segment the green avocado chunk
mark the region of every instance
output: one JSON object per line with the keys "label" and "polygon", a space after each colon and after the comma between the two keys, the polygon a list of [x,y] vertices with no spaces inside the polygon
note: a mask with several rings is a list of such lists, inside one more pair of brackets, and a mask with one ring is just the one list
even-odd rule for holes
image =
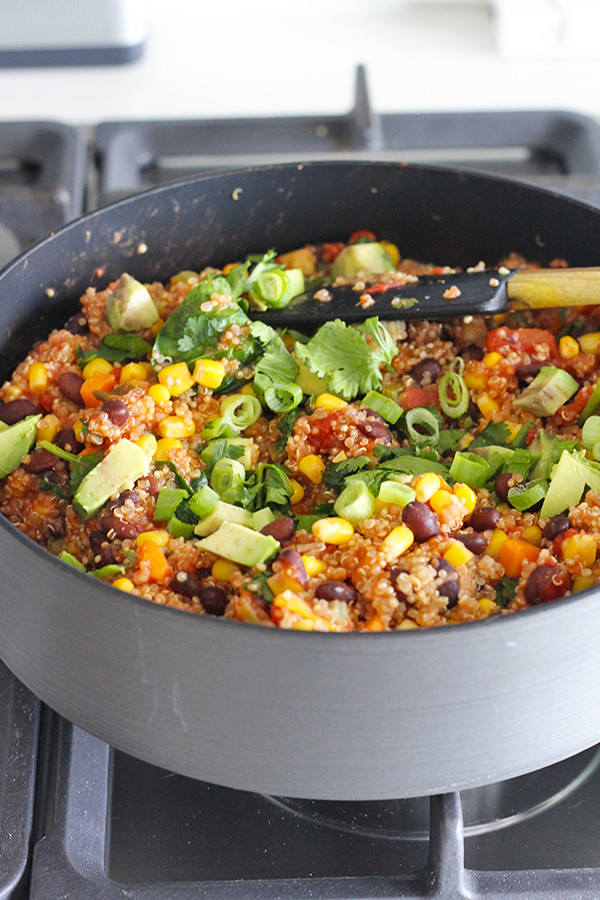
{"label": "green avocado chunk", "polygon": [[270,536],[264,535],[238,523],[232,522],[225,522],[213,533],[198,542],[198,547],[241,565],[252,567],[271,558],[280,549],[280,543]]}
{"label": "green avocado chunk", "polygon": [[140,478],[148,474],[149,468],[149,460],[145,452],[135,444],[127,439],[123,439],[116,443],[104,458],[83,478],[73,498],[73,506],[80,519],[88,519],[95,515],[110,498],[131,486]]}
{"label": "green avocado chunk", "polygon": [[395,265],[379,242],[367,242],[348,245],[342,249],[332,266],[331,273],[331,278],[335,279],[339,276],[350,279],[356,278],[359,274],[381,274],[395,271]]}
{"label": "green avocado chunk", "polygon": [[18,467],[25,455],[29,452],[35,440],[37,424],[41,418],[41,414],[36,414],[27,417],[0,431],[0,478],[4,478]]}
{"label": "green avocado chunk", "polygon": [[114,331],[136,331],[151,327],[159,318],[159,313],[146,287],[127,273],[124,273],[119,279],[107,300],[105,314],[108,321]]}
{"label": "green avocado chunk", "polygon": [[540,417],[554,415],[557,411],[575,392],[578,388],[578,382],[566,371],[554,366],[543,366],[535,378],[514,402],[514,407],[525,409]]}
{"label": "green avocado chunk", "polygon": [[252,513],[243,508],[224,501],[218,500],[214,509],[211,513],[200,520],[195,527],[195,533],[201,537],[205,537],[216,531],[222,524],[231,522],[249,526],[252,524]]}

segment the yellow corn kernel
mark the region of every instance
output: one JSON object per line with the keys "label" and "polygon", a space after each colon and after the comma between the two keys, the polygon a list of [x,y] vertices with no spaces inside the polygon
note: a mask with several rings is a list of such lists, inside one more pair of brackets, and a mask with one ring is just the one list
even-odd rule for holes
{"label": "yellow corn kernel", "polygon": [[296,340],[293,335],[288,332],[286,332],[283,336],[282,340],[286,349],[291,350],[295,346]]}
{"label": "yellow corn kernel", "polygon": [[145,541],[150,541],[156,544],[160,547],[163,547],[167,545],[169,538],[168,532],[164,531],[149,531],[139,534],[136,538],[136,545],[141,546]]}
{"label": "yellow corn kernel", "polygon": [[332,460],[335,463],[344,461],[348,458],[346,452],[342,450],[341,452],[340,450]]}
{"label": "yellow corn kernel", "polygon": [[253,385],[249,383],[245,383],[238,393],[250,396],[257,396],[252,386]]}
{"label": "yellow corn kernel", "polygon": [[595,539],[591,535],[579,534],[575,534],[563,541],[561,545],[561,552],[564,560],[576,561],[587,567],[592,566],[596,559],[597,547]]}
{"label": "yellow corn kernel", "polygon": [[317,621],[321,618],[316,614],[308,603],[302,598],[291,590],[287,589],[275,595],[271,604],[276,608],[285,609],[292,613],[313,621]]}
{"label": "yellow corn kernel", "polygon": [[225,265],[222,270],[223,275],[226,276],[240,263],[232,262]]}
{"label": "yellow corn kernel", "polygon": [[329,411],[333,411],[348,407],[348,402],[340,398],[333,394],[325,392],[318,395],[315,401],[315,408],[321,408]]}
{"label": "yellow corn kernel", "polygon": [[303,487],[297,480],[292,478],[290,482],[293,488],[293,492],[290,499],[290,503],[293,505],[299,502],[304,498],[305,492]]}
{"label": "yellow corn kernel", "polygon": [[399,525],[390,531],[383,541],[382,548],[385,552],[387,556],[392,556],[394,559],[400,556],[414,543],[414,535],[410,528],[404,525]]}
{"label": "yellow corn kernel", "polygon": [[580,349],[579,345],[576,339],[568,335],[562,336],[559,341],[559,354],[564,359],[570,359],[579,355]]}
{"label": "yellow corn kernel", "polygon": [[154,454],[154,459],[160,461],[165,461],[169,459],[171,451],[175,448],[181,448],[181,443],[178,439],[165,437],[158,440],[156,450]]}
{"label": "yellow corn kernel", "polygon": [[53,442],[61,427],[60,421],[56,415],[50,413],[42,418],[38,423],[37,428],[37,441],[41,441],[43,440]]}
{"label": "yellow corn kernel", "polygon": [[101,373],[106,374],[112,371],[113,367],[112,363],[100,357],[96,357],[87,363],[82,371],[82,375],[85,381],[92,376]]}
{"label": "yellow corn kernel", "polygon": [[388,241],[380,241],[380,245],[382,246],[384,250],[390,258],[395,267],[398,267],[400,260],[400,255],[398,247],[394,244]]}
{"label": "yellow corn kernel", "polygon": [[503,544],[508,539],[508,535],[501,529],[495,529],[489,542],[485,553],[495,559],[498,555]]}
{"label": "yellow corn kernel", "polygon": [[456,568],[457,566],[464,565],[472,559],[474,554],[460,541],[453,541],[453,542],[443,555],[444,559]]}
{"label": "yellow corn kernel", "polygon": [[129,383],[142,382],[148,380],[148,374],[146,368],[143,363],[137,362],[131,362],[122,367],[120,375],[120,384]]}
{"label": "yellow corn kernel", "polygon": [[542,537],[542,529],[536,525],[532,525],[525,528],[523,535],[523,539],[537,547],[541,547]]}
{"label": "yellow corn kernel", "polygon": [[213,565],[211,571],[212,576],[216,581],[225,582],[229,582],[231,575],[239,570],[238,566],[234,563],[228,560],[222,559],[217,559]]}
{"label": "yellow corn kernel", "polygon": [[468,514],[472,513],[475,507],[477,498],[475,492],[467,485],[463,483],[458,483],[454,485],[453,491],[455,495],[464,502],[467,509]]}
{"label": "yellow corn kernel", "polygon": [[454,494],[446,490],[440,489],[429,499],[429,504],[434,511],[438,514],[449,507],[454,505],[455,501],[454,498]]}
{"label": "yellow corn kernel", "polygon": [[180,362],[166,367],[160,370],[158,374],[158,381],[167,388],[172,396],[178,396],[193,386],[194,381],[186,363]]}
{"label": "yellow corn kernel", "polygon": [[174,416],[167,416],[159,423],[158,428],[159,434],[164,438],[171,438],[178,439],[190,437],[195,433],[195,423],[190,419],[183,419],[182,417],[173,415]]}
{"label": "yellow corn kernel", "polygon": [[417,623],[410,619],[406,618],[398,625],[397,630],[412,630],[420,628]]}
{"label": "yellow corn kernel", "polygon": [[303,562],[306,572],[309,577],[320,574],[326,570],[327,566],[323,561],[309,555],[302,555],[301,558]]}
{"label": "yellow corn kernel", "polygon": [[476,403],[482,415],[486,418],[490,418],[494,412],[498,412],[500,407],[496,401],[486,392],[485,392],[477,396]]}
{"label": "yellow corn kernel", "polygon": [[485,374],[472,371],[470,372],[466,372],[463,377],[464,382],[468,389],[472,391],[484,391],[487,385],[487,379]]}
{"label": "yellow corn kernel", "polygon": [[193,380],[201,386],[213,389],[219,388],[225,378],[226,372],[225,368],[222,362],[218,360],[206,359],[200,359],[196,361],[193,374]]}
{"label": "yellow corn kernel", "polygon": [[487,368],[492,368],[496,365],[502,360],[502,355],[495,351],[492,351],[484,356],[482,361]]}
{"label": "yellow corn kernel", "polygon": [[583,334],[576,339],[582,352],[587,353],[600,353],[600,332],[593,332],[591,333]]}
{"label": "yellow corn kernel", "polygon": [[486,614],[492,613],[497,607],[496,603],[492,600],[488,598],[483,598],[479,600],[479,607],[482,612]]}
{"label": "yellow corn kernel", "polygon": [[308,454],[299,461],[298,465],[300,472],[304,475],[314,484],[320,484],[322,481],[323,473],[325,469],[325,464],[321,458],[314,454]]}
{"label": "yellow corn kernel", "polygon": [[48,373],[46,367],[43,363],[34,363],[30,366],[28,375],[29,389],[32,393],[38,395],[43,393],[47,390],[48,384]]}
{"label": "yellow corn kernel", "polygon": [[120,577],[115,580],[112,584],[112,586],[122,591],[131,593],[134,589],[134,583],[128,578],[124,577]]}
{"label": "yellow corn kernel", "polygon": [[150,329],[151,335],[155,338],[157,335],[164,325],[164,321],[160,318],[155,322],[154,322]]}
{"label": "yellow corn kernel", "polygon": [[336,544],[336,545],[346,543],[351,540],[354,533],[354,529],[352,525],[348,520],[338,517],[329,517],[315,521],[312,526],[312,532],[317,539],[325,543]]}
{"label": "yellow corn kernel", "polygon": [[509,433],[509,439],[512,441],[517,435],[521,427],[518,423],[508,421],[504,423],[508,429]]}
{"label": "yellow corn kernel", "polygon": [[80,419],[74,423],[73,428],[74,433],[76,438],[79,443],[84,443],[84,422]]}
{"label": "yellow corn kernel", "polygon": [[428,502],[435,493],[440,490],[442,484],[442,480],[438,473],[427,472],[417,478],[416,482],[413,484],[416,500],[424,503]]}
{"label": "yellow corn kernel", "polygon": [[595,580],[593,575],[591,572],[588,574],[581,574],[576,576],[573,581],[572,586],[572,592],[575,593],[587,589],[595,584]]}
{"label": "yellow corn kernel", "polygon": [[144,367],[146,374],[146,380],[150,381],[154,381],[155,377],[154,367],[152,365],[149,361],[145,361],[140,364]]}
{"label": "yellow corn kernel", "polygon": [[364,631],[376,632],[385,630],[385,626],[381,618],[378,613],[374,613],[371,617],[366,623],[364,627]]}
{"label": "yellow corn kernel", "polygon": [[148,433],[142,436],[136,443],[145,453],[149,458],[153,458],[156,452],[158,442],[156,438],[153,434]]}
{"label": "yellow corn kernel", "polygon": [[161,384],[153,384],[148,390],[148,394],[156,403],[161,404],[167,403],[170,400],[171,396],[168,388]]}

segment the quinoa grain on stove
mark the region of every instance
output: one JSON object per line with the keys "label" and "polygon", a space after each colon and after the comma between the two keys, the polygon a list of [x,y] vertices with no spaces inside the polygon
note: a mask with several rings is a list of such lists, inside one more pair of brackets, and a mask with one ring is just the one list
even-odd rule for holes
{"label": "quinoa grain on stove", "polygon": [[[441,324],[427,321],[381,323],[374,317],[353,328],[334,318],[313,335],[280,333],[247,317],[246,302],[259,308],[283,306],[317,274],[320,295],[335,278],[382,284],[442,269],[401,258],[396,247],[362,231],[344,244],[309,245],[291,253],[173,276],[167,283],[142,285],[126,275],[100,292],[90,287],[82,298],[82,313],[33,348],[0,390],[0,500],[2,513],[22,532],[66,562],[127,592],[188,611],[274,627],[335,632],[401,630],[482,619],[553,601],[597,583],[600,573],[600,414],[600,312],[595,309],[553,310],[490,318],[470,317]],[[503,263],[521,265],[521,257],[511,256]]]}

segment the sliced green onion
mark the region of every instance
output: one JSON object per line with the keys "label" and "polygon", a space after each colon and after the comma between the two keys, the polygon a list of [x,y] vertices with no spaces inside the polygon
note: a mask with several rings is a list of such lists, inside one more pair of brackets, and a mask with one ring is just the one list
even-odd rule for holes
{"label": "sliced green onion", "polygon": [[407,484],[390,480],[382,482],[379,490],[378,499],[385,503],[392,503],[403,507],[416,499],[416,492]]}
{"label": "sliced green onion", "polygon": [[93,570],[88,573],[94,577],[99,578],[103,578],[112,577],[125,574],[125,569],[121,566],[117,564],[107,564],[97,569]]}
{"label": "sliced green onion", "polygon": [[276,269],[261,274],[254,283],[250,296],[257,306],[262,307],[281,308],[287,305],[293,297],[304,292],[304,275],[300,268],[286,270]]}
{"label": "sliced green onion", "polygon": [[600,404],[600,379],[596,384],[594,389],[586,405],[579,416],[578,424],[581,428],[587,420],[596,410]]}
{"label": "sliced green onion", "polygon": [[390,424],[395,424],[402,414],[402,408],[392,399],[376,391],[372,390],[365,395],[362,404],[380,415]]}
{"label": "sliced green onion", "polygon": [[544,499],[548,490],[548,484],[545,480],[532,481],[528,485],[520,484],[509,488],[508,495],[508,501],[516,510],[523,511],[529,509]]}
{"label": "sliced green onion", "polygon": [[600,441],[600,416],[594,415],[587,418],[582,429],[582,442],[584,447],[588,450],[593,450],[594,445]]}
{"label": "sliced green onion", "polygon": [[338,516],[347,520],[353,525],[362,520],[371,516],[374,510],[375,500],[364,481],[355,481],[345,487],[338,497],[334,504],[334,510]]}
{"label": "sliced green onion", "polygon": [[190,523],[182,521],[175,515],[173,515],[168,522],[167,527],[168,532],[174,537],[182,537],[186,539],[191,538],[194,532],[194,525]]}
{"label": "sliced green onion", "polygon": [[454,373],[462,377],[464,370],[465,366],[465,362],[463,358],[459,356],[457,356],[452,359],[448,365],[448,370],[450,373]]}
{"label": "sliced green onion", "polygon": [[296,408],[302,400],[303,396],[302,388],[299,385],[292,382],[288,383],[274,382],[265,389],[264,394],[264,399],[267,406],[275,413],[283,413],[288,412]]}
{"label": "sliced green onion", "polygon": [[202,439],[210,441],[222,437],[235,437],[239,435],[239,429],[230,422],[222,417],[206,422],[201,434]]}
{"label": "sliced green onion", "polygon": [[595,459],[596,460],[600,461],[600,442],[597,442],[592,448],[592,453]]}
{"label": "sliced green onion", "polygon": [[513,456],[510,458],[509,469],[512,474],[521,474],[525,479],[534,465],[535,459],[529,450],[522,448],[517,448],[514,452]]}
{"label": "sliced green onion", "polygon": [[449,472],[449,476],[458,482],[465,483],[472,488],[480,488],[487,482],[490,476],[490,467],[485,459],[473,453],[462,451],[458,451],[454,456]]}
{"label": "sliced green onion", "polygon": [[454,372],[448,372],[441,377],[438,386],[438,394],[442,411],[448,416],[452,418],[459,418],[466,413],[469,405],[469,394],[468,389],[462,377],[458,374]]}
{"label": "sliced green onion", "polygon": [[226,502],[232,502],[237,498],[245,479],[245,469],[242,463],[237,460],[225,457],[218,460],[215,464],[212,470],[210,480],[211,487],[216,491],[220,499]]}
{"label": "sliced green onion", "polygon": [[434,446],[438,443],[440,430],[440,425],[439,421],[433,413],[425,408],[418,407],[407,411],[405,420],[409,438],[412,443],[418,446]]}
{"label": "sliced green onion", "polygon": [[251,395],[239,394],[236,394],[225,397],[221,402],[220,407],[221,417],[228,423],[238,430],[243,430],[256,422],[260,416],[262,409],[261,404],[257,397]]}
{"label": "sliced green onion", "polygon": [[219,498],[219,494],[208,485],[204,484],[189,500],[188,505],[192,512],[202,519],[212,513]]}
{"label": "sliced green onion", "polygon": [[63,550],[59,555],[59,559],[65,562],[74,568],[80,571],[86,572],[87,571],[84,565],[75,557],[67,551]]}
{"label": "sliced green onion", "polygon": [[156,501],[154,521],[168,521],[175,512],[183,499],[187,497],[187,491],[179,488],[163,487],[159,492]]}

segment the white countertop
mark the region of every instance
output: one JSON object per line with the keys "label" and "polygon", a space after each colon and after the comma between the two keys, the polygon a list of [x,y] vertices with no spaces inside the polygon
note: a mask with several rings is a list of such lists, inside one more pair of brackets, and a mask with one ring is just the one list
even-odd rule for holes
{"label": "white countertop", "polygon": [[226,0],[213,4],[196,0],[147,0],[148,40],[143,57],[136,63],[115,66],[45,69],[0,69],[0,120],[48,119],[83,125],[106,120],[346,113],[352,105],[356,64],[366,64],[372,106],[376,112],[526,109],[566,109],[600,118],[600,55],[587,50],[585,55],[543,53],[535,26],[523,19],[521,27],[532,27],[530,57],[508,58],[497,51],[491,10],[483,3],[410,3],[397,0],[305,0],[301,4],[275,0]]}

